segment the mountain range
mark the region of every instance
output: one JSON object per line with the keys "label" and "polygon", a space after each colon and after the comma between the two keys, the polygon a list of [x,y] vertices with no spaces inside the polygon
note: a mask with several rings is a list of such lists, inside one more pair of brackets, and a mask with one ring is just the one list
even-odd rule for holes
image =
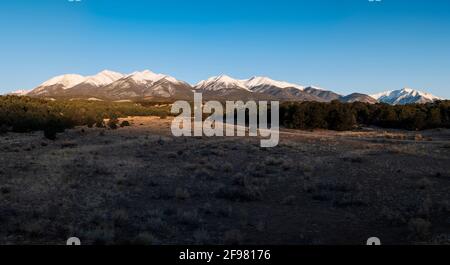
{"label": "mountain range", "polygon": [[304,86],[283,81],[274,80],[267,77],[254,77],[242,80],[225,75],[215,76],[201,81],[194,86],[168,75],[154,73],[148,70],[126,74],[106,70],[92,76],[83,76],[75,74],[69,74],[53,77],[30,91],[22,90],[10,93],[16,95],[56,99],[60,98],[67,99],[78,99],[128,101],[146,100],[153,101],[162,101],[185,99],[192,99],[193,91],[202,92],[206,100],[270,100],[293,101],[308,101],[329,102],[335,100],[343,102],[364,102],[373,104],[379,102],[393,105],[398,104],[427,103],[442,99],[427,93],[407,88],[379,93],[374,95],[368,95],[360,93],[353,93],[349,95],[342,95],[323,88],[312,86]]}

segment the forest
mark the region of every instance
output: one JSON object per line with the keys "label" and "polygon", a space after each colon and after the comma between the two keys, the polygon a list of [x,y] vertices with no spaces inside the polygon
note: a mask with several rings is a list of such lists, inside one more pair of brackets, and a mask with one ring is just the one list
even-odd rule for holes
{"label": "forest", "polygon": [[372,104],[358,102],[352,103],[342,103],[338,101],[334,101],[330,103],[310,102],[293,102],[285,103],[280,106],[280,123],[287,128],[302,129],[325,129],[341,131],[354,129],[363,126],[373,126],[385,128],[413,130],[421,130],[439,128],[450,128],[450,101],[437,101],[433,103],[404,105]]}
{"label": "forest", "polygon": [[[280,124],[286,128],[299,129],[325,129],[341,131],[358,129],[363,126],[371,126],[410,130],[420,130],[438,128],[450,128],[450,101],[438,101],[433,103],[404,105],[371,104],[358,102],[352,103],[342,103],[337,100],[329,103],[313,102],[285,102],[280,105]],[[157,116],[164,117],[170,115],[170,104],[163,104],[139,102],[114,102],[75,100],[61,100],[53,101],[28,97],[8,96],[0,96],[0,133],[11,132],[26,132],[43,130],[47,138],[54,138],[57,133],[76,126],[103,127],[117,128],[118,118],[132,116]],[[105,124],[105,120],[110,121]]]}
{"label": "forest", "polygon": [[[161,107],[154,104],[142,104],[130,102],[124,102],[118,103],[114,102],[75,100],[60,100],[54,101],[27,97],[9,96],[0,96],[0,133],[9,131],[18,132],[28,132],[32,131],[43,130],[47,138],[54,138],[55,134],[76,126],[101,127],[109,127],[113,129],[117,127],[118,118],[132,116],[158,116],[163,117],[168,115],[170,112],[168,105]],[[109,120],[109,122],[105,124],[105,120]]]}

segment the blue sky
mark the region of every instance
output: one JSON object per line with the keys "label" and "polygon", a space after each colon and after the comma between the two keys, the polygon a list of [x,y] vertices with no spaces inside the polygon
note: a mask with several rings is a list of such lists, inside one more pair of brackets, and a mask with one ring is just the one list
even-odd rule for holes
{"label": "blue sky", "polygon": [[379,2],[364,0],[190,0],[147,0],[83,0],[77,3],[66,0],[0,0],[0,92],[32,88],[53,76],[65,73],[94,74],[104,69],[108,69],[126,73],[145,69],[168,74],[191,83],[216,75],[224,73],[237,78],[248,78],[255,75],[261,75],[305,85],[317,85],[344,94],[355,92],[371,93],[408,87],[424,90],[445,98],[450,98],[450,0],[383,0]]}

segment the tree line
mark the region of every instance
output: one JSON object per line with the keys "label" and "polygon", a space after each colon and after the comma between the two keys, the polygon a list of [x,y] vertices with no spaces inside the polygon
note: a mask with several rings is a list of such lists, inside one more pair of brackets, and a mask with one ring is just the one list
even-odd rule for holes
{"label": "tree line", "polygon": [[137,103],[127,102],[121,103],[97,101],[75,100],[61,100],[53,101],[28,97],[8,96],[0,96],[0,132],[12,131],[15,132],[26,132],[39,130],[43,130],[50,136],[57,132],[61,132],[66,129],[84,125],[91,127],[95,126],[100,127],[106,127],[105,121],[107,119],[117,122],[117,118],[131,116],[165,116],[170,113],[169,107],[145,106]]}
{"label": "tree line", "polygon": [[[391,128],[411,130],[420,130],[438,128],[450,128],[450,101],[439,101],[432,103],[403,105],[371,104],[359,102],[351,103],[342,103],[337,100],[330,103],[312,102],[285,102],[280,105],[280,123],[283,127],[298,129],[312,129],[351,130],[361,126],[376,126],[386,128]],[[53,101],[35,98],[12,96],[0,96],[0,133],[9,131],[24,132],[42,130],[49,136],[76,126],[116,127],[110,121],[117,122],[117,118],[131,116],[157,116],[164,117],[170,115],[170,103],[153,104],[126,102],[122,103],[98,101],[74,100],[61,100]],[[109,124],[104,124],[106,119],[110,120]]]}
{"label": "tree line", "polygon": [[438,128],[450,128],[450,101],[438,101],[433,103],[423,104],[396,105],[394,106],[386,104],[371,104],[359,102],[351,103],[342,103],[338,101],[334,101],[330,103],[312,102],[295,102],[283,103],[280,107],[280,122],[284,127],[299,129],[326,129],[342,131],[355,129],[359,126],[376,126],[386,128],[390,128],[410,130],[420,130]]}

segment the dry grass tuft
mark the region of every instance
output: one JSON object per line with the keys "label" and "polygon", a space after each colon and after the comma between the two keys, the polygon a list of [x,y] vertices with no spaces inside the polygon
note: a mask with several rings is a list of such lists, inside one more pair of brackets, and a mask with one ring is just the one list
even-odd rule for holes
{"label": "dry grass tuft", "polygon": [[431,223],[428,221],[421,218],[414,218],[409,221],[408,226],[409,229],[412,235],[413,236],[418,239],[423,240],[424,240],[428,239],[431,233]]}

